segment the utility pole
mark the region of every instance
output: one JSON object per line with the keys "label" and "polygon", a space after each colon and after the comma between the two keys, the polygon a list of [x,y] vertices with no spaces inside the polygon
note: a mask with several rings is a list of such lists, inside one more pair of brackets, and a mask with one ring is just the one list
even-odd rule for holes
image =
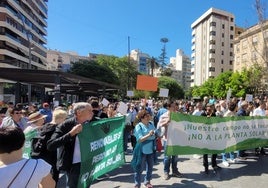
{"label": "utility pole", "polygon": [[[128,36],[128,61],[129,67],[128,70],[130,67],[130,36]],[[132,90],[132,81],[131,77],[128,76],[128,90]],[[130,74],[130,71],[129,72]]]}

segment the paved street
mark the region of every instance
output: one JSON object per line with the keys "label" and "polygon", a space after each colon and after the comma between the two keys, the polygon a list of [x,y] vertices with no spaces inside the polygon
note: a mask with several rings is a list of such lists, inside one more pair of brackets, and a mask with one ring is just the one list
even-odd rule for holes
{"label": "paved street", "polygon": [[[232,187],[237,188],[262,188],[267,187],[268,181],[268,156],[254,156],[252,151],[247,151],[248,155],[247,160],[239,160],[237,164],[232,164],[228,167],[224,167],[221,163],[220,157],[218,157],[218,165],[222,167],[215,175],[211,169],[208,175],[203,173],[202,159],[197,159],[193,158],[193,155],[187,155],[179,156],[179,160],[178,164],[179,170],[185,176],[182,178],[175,178],[173,177],[168,180],[164,180],[162,177],[163,173],[163,153],[159,157],[159,163],[154,166],[153,174],[153,178],[151,182],[156,188],[175,188],[179,187],[200,188],[228,188]],[[131,159],[132,155],[126,155],[126,164],[123,166],[110,172],[108,178],[104,176],[101,181],[95,181],[91,188],[129,188],[134,187],[133,178],[133,172],[131,168],[129,163]]]}

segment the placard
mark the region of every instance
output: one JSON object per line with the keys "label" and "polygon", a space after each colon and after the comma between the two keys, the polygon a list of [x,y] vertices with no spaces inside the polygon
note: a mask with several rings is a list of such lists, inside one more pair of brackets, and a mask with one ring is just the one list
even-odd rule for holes
{"label": "placard", "polygon": [[160,88],[159,95],[159,97],[168,97],[169,91],[169,89]]}

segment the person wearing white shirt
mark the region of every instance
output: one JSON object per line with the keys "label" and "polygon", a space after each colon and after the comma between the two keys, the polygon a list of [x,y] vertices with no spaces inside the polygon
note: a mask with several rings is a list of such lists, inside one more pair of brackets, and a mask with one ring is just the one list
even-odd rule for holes
{"label": "person wearing white shirt", "polygon": [[265,116],[265,112],[266,106],[265,102],[261,101],[259,103],[259,107],[254,110],[253,112],[253,116]]}
{"label": "person wearing white shirt", "polygon": [[[254,110],[253,112],[253,116],[265,116],[266,114],[266,110],[265,112],[266,108],[266,103],[263,101],[259,101],[259,107]],[[258,154],[265,155],[265,152],[263,147],[258,147],[260,148],[255,148],[255,152],[258,156]]]}

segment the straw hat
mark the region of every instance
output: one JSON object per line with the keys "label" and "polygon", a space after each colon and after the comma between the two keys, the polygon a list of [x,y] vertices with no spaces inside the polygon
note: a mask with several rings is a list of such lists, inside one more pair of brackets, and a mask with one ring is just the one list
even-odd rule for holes
{"label": "straw hat", "polygon": [[41,119],[45,119],[47,116],[48,115],[44,115],[39,112],[34,112],[36,113],[33,113],[29,116],[28,121],[28,123],[33,123]]}

